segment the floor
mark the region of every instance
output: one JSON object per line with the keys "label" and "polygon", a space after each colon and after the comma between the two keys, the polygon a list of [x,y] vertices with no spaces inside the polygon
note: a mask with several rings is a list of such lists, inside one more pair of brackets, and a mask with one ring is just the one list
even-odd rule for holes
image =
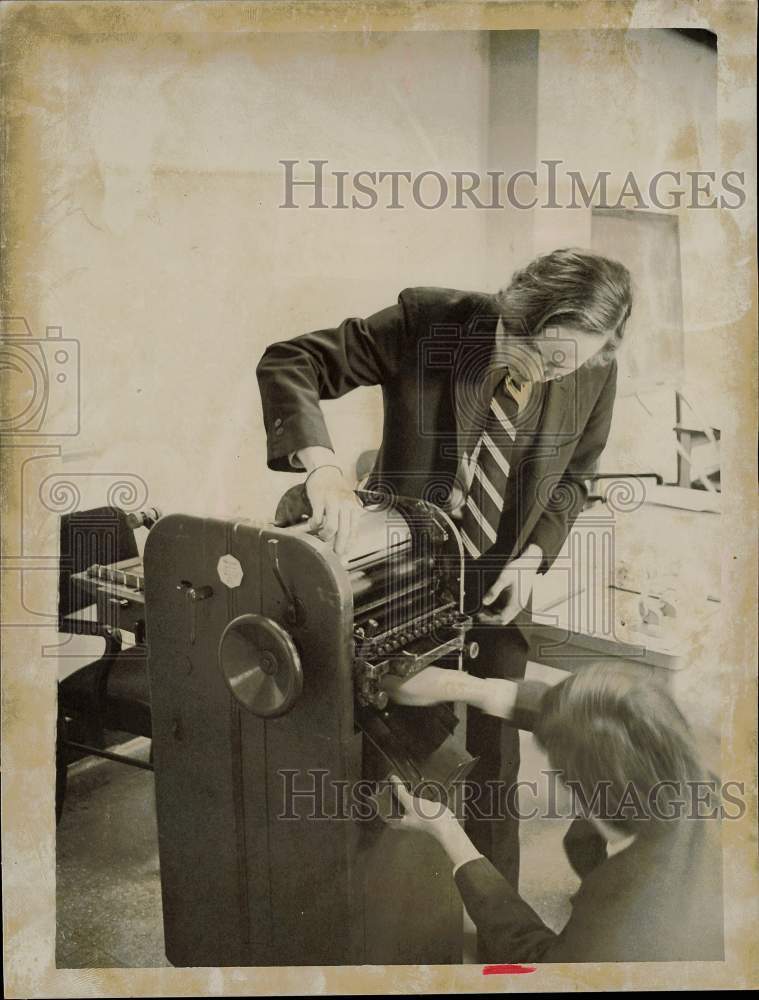
{"label": "floor", "polygon": [[[152,773],[101,759],[89,758],[69,768],[69,779],[62,817],[57,830],[57,966],[65,968],[156,967],[169,965],[164,955],[159,867]],[[147,761],[150,742],[140,738],[129,745],[128,752]]]}
{"label": "floor", "polygon": [[[151,772],[91,758],[70,768],[69,785],[57,839],[58,966],[63,968],[156,967],[168,965],[164,956],[157,837]],[[569,899],[579,884],[568,865],[561,844],[568,820],[535,819],[521,822],[522,866],[521,893],[553,930],[562,927],[569,914]],[[694,723],[700,723],[709,757],[718,758],[718,742],[710,723],[715,709],[715,671],[695,666],[676,680],[676,693]],[[522,803],[523,810],[547,801],[547,780],[542,772],[548,765],[529,734],[522,734],[521,780],[538,782],[538,797]],[[464,918],[464,961],[474,961],[474,930]],[[531,663],[527,676],[557,679],[557,673]],[[136,740],[130,751],[147,759],[149,748],[146,740]]]}

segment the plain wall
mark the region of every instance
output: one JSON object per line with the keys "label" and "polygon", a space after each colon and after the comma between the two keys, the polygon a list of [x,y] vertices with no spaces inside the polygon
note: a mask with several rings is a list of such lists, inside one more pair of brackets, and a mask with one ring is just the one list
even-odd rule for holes
{"label": "plain wall", "polygon": [[[717,52],[673,30],[540,32],[537,160],[558,159],[565,161],[564,170],[579,170],[589,188],[599,171],[611,171],[607,196],[611,203],[618,197],[627,174],[632,170],[646,198],[649,178],[659,170],[679,171],[687,191],[686,171],[719,171],[717,119]],[[731,326],[745,307],[745,289],[716,289],[713,279],[714,255],[724,238],[720,211],[682,208],[671,211],[679,220],[684,362],[680,384],[705,420],[724,427],[731,414],[714,393],[714,383],[725,380],[731,363]],[[601,465],[605,470],[656,471],[675,478],[675,455],[671,428],[674,421],[674,381],[656,392],[657,372],[651,372],[651,392],[644,398],[645,408],[627,396],[633,388],[625,378],[624,355],[611,437]],[[535,251],[544,252],[560,245],[591,246],[591,209],[537,209],[535,213]],[[571,200],[569,182],[559,173],[558,200],[565,205]],[[628,197],[622,207],[635,208],[635,200]]]}
{"label": "plain wall", "polygon": [[[63,443],[61,455],[28,462],[23,470],[24,518],[37,512],[41,498],[54,515],[64,510],[71,492],[53,490],[62,481],[75,484],[81,508],[105,502],[113,485],[125,480],[124,498],[140,493],[163,510],[269,519],[280,494],[298,478],[266,471],[264,431],[254,367],[268,343],[383,308],[407,285],[425,284],[494,290],[537,251],[589,242],[591,210],[424,210],[405,201],[405,210],[284,209],[284,160],[327,159],[326,171],[531,170],[540,159],[557,159],[591,179],[601,168],[622,179],[628,170],[714,168],[716,55],[672,31],[590,32],[468,32],[345,33],[71,37],[30,55],[37,72],[26,74],[10,110],[19,124],[10,134],[44,162],[44,189],[18,187],[18,203],[36,201],[26,232],[26,281],[35,294],[24,310],[36,338],[53,325],[80,344],[80,431]],[[725,323],[734,317],[740,300],[716,300],[707,278],[718,213],[681,211],[685,377],[711,396],[703,379],[727,364]],[[346,465],[380,442],[380,390],[365,388],[325,407],[336,450]],[[639,404],[620,395],[605,467],[642,470],[668,424],[644,425]],[[50,409],[71,407],[72,398],[56,388]]]}
{"label": "plain wall", "polygon": [[[284,172],[277,160],[328,159],[326,170],[480,170],[485,147],[488,97],[487,37],[480,33],[349,34],[185,36],[169,47],[159,37],[52,46],[28,103],[38,106],[27,127],[36,132],[53,182],[40,193],[40,242],[32,264],[45,278],[26,316],[37,336],[53,324],[81,343],[81,433],[67,444],[68,469],[139,475],[149,487],[150,501],[168,511],[267,517],[293,476],[266,472],[264,434],[255,367],[267,343],[392,305],[402,287],[417,284],[480,287],[484,267],[485,213],[417,208],[360,210],[284,209]],[[380,391],[364,389],[327,408],[335,446],[346,461],[379,442]],[[85,481],[82,504],[102,502],[99,483]]]}

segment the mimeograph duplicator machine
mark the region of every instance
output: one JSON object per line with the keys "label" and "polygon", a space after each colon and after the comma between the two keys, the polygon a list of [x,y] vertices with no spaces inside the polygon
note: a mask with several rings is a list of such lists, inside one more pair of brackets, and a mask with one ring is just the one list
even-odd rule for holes
{"label": "mimeograph duplicator machine", "polygon": [[[375,803],[387,809],[389,798],[374,794],[391,772],[414,785],[427,779],[433,789],[452,788],[472,763],[464,748],[464,725],[455,707],[410,708],[389,704],[380,682],[385,672],[409,675],[434,662],[459,667],[469,621],[463,613],[462,549],[454,523],[434,506],[414,499],[385,503],[366,493],[357,539],[345,563],[300,525],[282,528],[240,521],[172,515],[161,518],[148,534],[144,560],[144,591],[152,707],[153,745],[166,955],[175,966],[208,966],[460,963],[463,912],[447,861],[432,838],[391,828],[376,816]],[[109,573],[95,569],[98,587],[113,587]]]}

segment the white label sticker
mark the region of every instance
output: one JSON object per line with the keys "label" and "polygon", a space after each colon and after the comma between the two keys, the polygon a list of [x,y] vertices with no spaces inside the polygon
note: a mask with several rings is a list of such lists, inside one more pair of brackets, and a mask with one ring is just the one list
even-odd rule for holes
{"label": "white label sticker", "polygon": [[242,567],[238,559],[230,554],[226,554],[218,559],[217,569],[218,575],[221,581],[230,589],[240,586],[243,576],[243,572]]}

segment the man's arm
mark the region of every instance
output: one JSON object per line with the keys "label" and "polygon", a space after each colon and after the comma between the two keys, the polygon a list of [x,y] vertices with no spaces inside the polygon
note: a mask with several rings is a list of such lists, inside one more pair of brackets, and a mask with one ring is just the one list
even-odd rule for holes
{"label": "man's arm", "polygon": [[606,444],[611,424],[617,379],[617,361],[612,359],[608,376],[563,476],[553,485],[558,499],[554,509],[545,506],[533,530],[528,543],[538,545],[544,556],[538,572],[546,573],[559,553],[577,517],[582,510],[588,495],[585,479],[592,471]]}
{"label": "man's arm", "polygon": [[449,702],[463,702],[487,714],[505,719],[515,727],[528,731],[533,731],[540,710],[541,700],[550,686],[542,681],[476,677],[462,671],[439,667],[432,665],[409,677],[386,674],[380,679],[380,685],[393,702],[407,706],[420,707]]}
{"label": "man's arm", "polygon": [[559,938],[485,857],[481,857],[463,863],[455,872],[455,881],[466,909],[478,932],[478,944],[487,961],[495,963],[510,963],[539,962],[545,960]]}
{"label": "man's arm", "polygon": [[408,340],[407,303],[402,292],[397,304],[365,319],[353,318],[346,320],[336,328],[318,331],[271,345],[265,352],[257,367],[267,439],[267,463],[274,470],[307,472],[306,489],[312,512],[309,528],[325,541],[331,542],[338,556],[346,553],[356,528],[360,507],[351,483],[337,462],[320,405],[321,399],[335,399],[357,387],[383,384],[393,379],[402,368]]}
{"label": "man's arm", "polygon": [[540,960],[557,941],[557,937],[486,858],[482,857],[452,812],[448,808],[441,809],[439,803],[412,796],[399,779],[391,775],[398,801],[404,810],[401,818],[383,817],[388,825],[411,831],[423,832],[434,837],[445,852],[453,865],[455,881],[467,910],[478,929],[478,942],[483,948],[490,962],[519,962]]}
{"label": "man's arm", "polygon": [[394,378],[401,369],[407,345],[407,325],[403,298],[398,303],[365,319],[349,318],[336,328],[317,331],[269,345],[257,367],[267,441],[267,461],[270,468],[279,471],[293,471],[289,456],[315,448],[334,450],[320,407],[320,400],[338,398],[356,387],[382,384]]}

